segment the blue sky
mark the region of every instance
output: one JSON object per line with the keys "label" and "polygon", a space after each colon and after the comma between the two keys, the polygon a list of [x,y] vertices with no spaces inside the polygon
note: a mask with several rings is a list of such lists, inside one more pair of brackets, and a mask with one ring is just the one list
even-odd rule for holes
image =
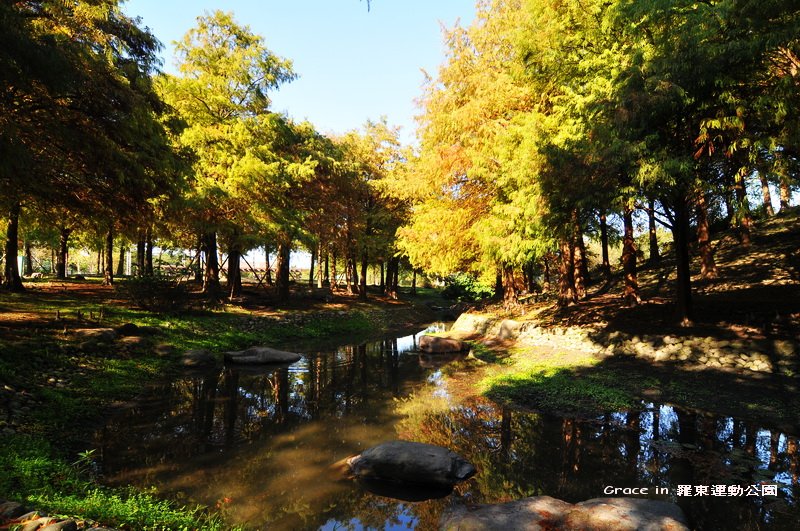
{"label": "blue sky", "polygon": [[459,18],[462,25],[468,25],[474,17],[474,0],[372,0],[368,12],[366,0],[197,0],[127,0],[124,8],[127,14],[141,17],[143,25],[149,27],[164,44],[164,71],[174,72],[172,41],[178,40],[194,25],[197,16],[216,9],[233,12],[238,22],[250,26],[252,31],[263,36],[270,51],[293,61],[295,71],[300,77],[272,94],[273,110],[286,112],[296,120],[308,119],[323,133],[340,133],[359,127],[367,120],[387,116],[389,124],[403,126],[402,138],[407,142],[413,140],[414,116],[419,113],[413,100],[420,96],[424,77],[421,68],[434,75],[445,57],[441,26],[452,27]]}

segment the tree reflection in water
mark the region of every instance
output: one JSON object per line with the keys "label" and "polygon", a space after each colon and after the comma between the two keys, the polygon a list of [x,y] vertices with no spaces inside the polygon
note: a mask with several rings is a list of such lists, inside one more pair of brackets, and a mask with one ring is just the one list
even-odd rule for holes
{"label": "tree reflection in water", "polygon": [[[574,502],[603,495],[604,487],[668,487],[673,493],[678,485],[753,484],[763,481],[780,482],[780,497],[677,497],[697,529],[792,529],[800,519],[798,508],[800,457],[798,438],[733,418],[686,411],[659,404],[645,404],[642,411],[614,412],[584,420],[517,411],[479,399],[449,406],[440,387],[433,394],[428,385],[432,362],[411,351],[417,338],[399,338],[306,355],[299,364],[261,371],[230,369],[185,377],[153,387],[136,406],[114,418],[96,435],[108,482],[154,486],[185,503],[223,504],[231,520],[274,529],[436,528],[442,511],[455,504],[507,501],[533,495],[548,495]],[[370,493],[330,469],[330,465],[377,443],[397,437],[447,446],[472,461],[480,472],[444,499],[405,503]]]}

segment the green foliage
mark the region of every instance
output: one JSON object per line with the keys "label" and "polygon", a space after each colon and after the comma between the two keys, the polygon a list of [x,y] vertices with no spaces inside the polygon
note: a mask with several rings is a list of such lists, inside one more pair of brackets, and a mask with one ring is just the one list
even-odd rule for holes
{"label": "green foliage", "polygon": [[482,283],[472,275],[467,273],[459,273],[449,276],[445,281],[446,287],[441,291],[441,296],[446,299],[462,301],[476,301],[491,298],[494,294],[493,288]]}
{"label": "green foliage", "polygon": [[170,502],[158,499],[153,492],[143,492],[132,489],[114,489],[99,487],[86,474],[92,463],[93,451],[81,452],[77,462],[71,465],[59,457],[44,438],[22,435],[4,436],[0,443],[0,490],[7,497],[20,500],[46,512],[95,520],[111,526],[156,531],[206,529],[211,530],[226,529],[219,517],[209,515],[199,508],[177,507]]}

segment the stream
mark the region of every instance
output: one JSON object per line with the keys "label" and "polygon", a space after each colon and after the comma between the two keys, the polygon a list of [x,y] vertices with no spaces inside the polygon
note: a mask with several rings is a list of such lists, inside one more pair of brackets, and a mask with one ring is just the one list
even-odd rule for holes
{"label": "stream", "polygon": [[[678,501],[695,529],[796,529],[800,520],[800,443],[797,436],[735,418],[676,408],[667,404],[643,403],[640,411],[612,412],[593,418],[575,419],[515,410],[478,398],[456,403],[442,375],[442,361],[415,352],[419,334],[305,353],[303,360],[291,366],[256,369],[223,368],[212,372],[185,374],[147,389],[140,400],[115,416],[94,436],[104,483],[118,485],[156,486],[159,492],[184,505],[202,504],[220,509],[231,523],[245,523],[257,529],[295,530],[302,529],[436,529],[443,512],[458,505],[502,502],[535,495],[547,495],[573,502],[604,496],[609,488],[647,488],[646,497]],[[444,498],[412,502],[381,496],[344,477],[338,462],[376,444],[398,438],[447,446],[475,464],[478,474]],[[444,330],[443,325],[434,325],[425,331]]]}

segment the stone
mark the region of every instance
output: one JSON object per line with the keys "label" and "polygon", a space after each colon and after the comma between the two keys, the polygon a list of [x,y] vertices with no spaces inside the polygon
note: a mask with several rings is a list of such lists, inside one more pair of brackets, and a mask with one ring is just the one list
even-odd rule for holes
{"label": "stone", "polygon": [[24,527],[21,528],[21,531],[36,531],[41,529],[51,524],[56,522],[56,519],[49,517],[42,517],[35,520],[30,521],[25,523]]}
{"label": "stone", "polygon": [[564,529],[583,529],[599,531],[689,531],[686,518],[678,505],[669,502],[638,498],[596,498],[575,504],[574,508],[566,515],[564,522]]}
{"label": "stone", "polygon": [[210,352],[206,350],[189,350],[182,355],[181,363],[184,367],[191,368],[211,368],[217,366],[217,358]]}
{"label": "stone", "polygon": [[548,496],[538,496],[495,505],[480,505],[472,511],[462,508],[453,513],[444,516],[441,529],[447,531],[491,531],[500,529],[507,530],[532,531],[558,529],[561,525],[565,515],[574,505]]}
{"label": "stone", "polygon": [[48,525],[44,527],[40,528],[40,531],[78,531],[77,523],[74,519],[70,519]]}
{"label": "stone", "polygon": [[300,354],[291,352],[283,351],[266,347],[256,347],[258,346],[241,351],[230,351],[224,353],[224,358],[227,363],[238,364],[245,364],[249,365],[256,364],[291,363],[298,361],[303,357]]}
{"label": "stone", "polygon": [[493,323],[492,319],[486,316],[481,315],[464,313],[460,315],[451,328],[451,332],[459,332],[467,334],[476,334],[485,335]]}
{"label": "stone", "polygon": [[21,504],[17,502],[11,501],[5,501],[2,503],[0,503],[0,518],[11,519],[16,518],[30,511]]}
{"label": "stone", "polygon": [[418,345],[420,350],[424,352],[433,354],[438,353],[444,353],[461,352],[467,350],[466,344],[462,341],[455,339],[429,335],[424,335],[420,337]]}
{"label": "stone", "polygon": [[156,355],[160,357],[164,357],[171,356],[177,350],[175,346],[166,343],[162,343],[155,346],[154,351]]}
{"label": "stone", "polygon": [[77,274],[70,277],[74,280],[77,280],[82,281],[86,280],[85,276],[81,274]]}
{"label": "stone", "polygon": [[117,337],[117,333],[114,329],[108,328],[85,328],[81,329],[76,329],[72,332],[78,337],[86,341],[92,340],[100,342],[113,342]]}
{"label": "stone", "polygon": [[457,454],[443,447],[422,443],[398,440],[381,444],[366,450],[359,455],[348,459],[347,463],[355,476],[361,478],[382,480],[410,484],[428,484],[450,486],[470,478],[476,473],[475,467]]}
{"label": "stone", "polygon": [[500,339],[517,339],[519,336],[522,328],[522,324],[516,321],[506,319],[501,322],[497,331],[496,336]]}

